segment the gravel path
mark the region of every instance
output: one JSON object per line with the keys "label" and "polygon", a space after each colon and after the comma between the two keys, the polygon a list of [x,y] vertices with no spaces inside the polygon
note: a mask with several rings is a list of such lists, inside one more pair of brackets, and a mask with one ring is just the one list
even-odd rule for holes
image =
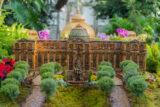
{"label": "gravel path", "polygon": [[[110,96],[110,101],[111,107],[131,107],[130,103],[127,96],[125,89],[123,87],[122,81],[116,77],[114,79],[116,85],[113,91]],[[31,93],[27,98],[25,102],[22,106],[23,107],[43,107],[44,101],[45,101],[45,97],[43,93],[42,93],[39,85],[41,80],[41,78],[42,77],[38,76],[33,80],[33,83],[34,85]]]}
{"label": "gravel path", "polygon": [[27,98],[25,102],[22,106],[23,107],[43,107],[43,104],[45,100],[45,96],[44,95],[41,91],[39,84],[40,84],[41,78],[42,77],[38,76],[33,80],[33,83],[35,86],[34,85],[31,93]]}
{"label": "gravel path", "polygon": [[127,94],[124,88],[123,89],[122,81],[120,79],[116,78],[114,78],[116,86],[115,87],[112,93],[111,92],[110,99],[111,107],[131,107],[130,103],[128,99]]}
{"label": "gravel path", "polygon": [[114,80],[116,86],[122,86],[123,84],[122,80],[116,77],[112,80]]}

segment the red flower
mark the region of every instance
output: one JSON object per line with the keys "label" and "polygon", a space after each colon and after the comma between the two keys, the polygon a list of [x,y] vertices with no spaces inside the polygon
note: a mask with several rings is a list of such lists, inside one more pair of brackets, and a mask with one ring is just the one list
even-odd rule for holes
{"label": "red flower", "polygon": [[0,65],[0,70],[3,69],[4,69],[5,65],[6,64],[2,63]]}
{"label": "red flower", "polygon": [[9,74],[12,70],[13,72],[13,66],[15,63],[15,61],[10,59],[3,59],[2,61],[5,63],[0,63],[0,77],[3,79],[5,75],[5,73]]}
{"label": "red flower", "polygon": [[6,64],[4,65],[8,65],[13,66],[15,63],[15,61],[10,59],[3,59],[2,61]]}
{"label": "red flower", "polygon": [[10,60],[8,59],[3,59],[2,61],[6,63]]}
{"label": "red flower", "polygon": [[14,68],[8,65],[6,66],[5,67],[6,72],[7,70],[7,74],[9,74],[13,69]]}
{"label": "red flower", "polygon": [[3,79],[3,75],[4,76],[2,72],[0,72],[0,76],[2,80]]}
{"label": "red flower", "polygon": [[12,62],[11,60],[11,64],[12,66],[17,62],[13,60]]}
{"label": "red flower", "polygon": [[5,65],[4,66],[6,65],[4,63],[0,63],[0,67],[1,66]]}

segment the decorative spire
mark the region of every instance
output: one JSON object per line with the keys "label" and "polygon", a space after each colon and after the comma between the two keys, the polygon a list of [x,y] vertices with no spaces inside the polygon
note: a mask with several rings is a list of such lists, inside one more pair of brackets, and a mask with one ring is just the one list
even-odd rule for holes
{"label": "decorative spire", "polygon": [[80,14],[80,10],[77,10],[77,14]]}

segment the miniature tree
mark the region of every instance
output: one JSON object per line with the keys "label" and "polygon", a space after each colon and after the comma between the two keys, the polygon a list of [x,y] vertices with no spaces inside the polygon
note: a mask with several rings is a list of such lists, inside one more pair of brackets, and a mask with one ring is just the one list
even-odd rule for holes
{"label": "miniature tree", "polygon": [[47,78],[48,79],[44,79],[42,80],[40,85],[42,90],[45,94],[47,98],[48,98],[52,97],[54,92],[55,92],[57,86],[55,81],[53,79]]}
{"label": "miniature tree", "polygon": [[111,78],[107,77],[103,77],[99,80],[98,81],[98,86],[102,91],[107,92],[108,92],[108,93],[112,91],[113,87],[115,86],[114,82]]}

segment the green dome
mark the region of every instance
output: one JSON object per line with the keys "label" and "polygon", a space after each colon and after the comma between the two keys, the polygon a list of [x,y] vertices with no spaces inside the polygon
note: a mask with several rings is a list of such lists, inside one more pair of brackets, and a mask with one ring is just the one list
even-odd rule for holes
{"label": "green dome", "polygon": [[80,40],[89,41],[90,39],[89,40],[89,35],[86,29],[84,28],[79,24],[80,25],[78,25],[74,28],[72,29],[69,35],[69,40]]}

